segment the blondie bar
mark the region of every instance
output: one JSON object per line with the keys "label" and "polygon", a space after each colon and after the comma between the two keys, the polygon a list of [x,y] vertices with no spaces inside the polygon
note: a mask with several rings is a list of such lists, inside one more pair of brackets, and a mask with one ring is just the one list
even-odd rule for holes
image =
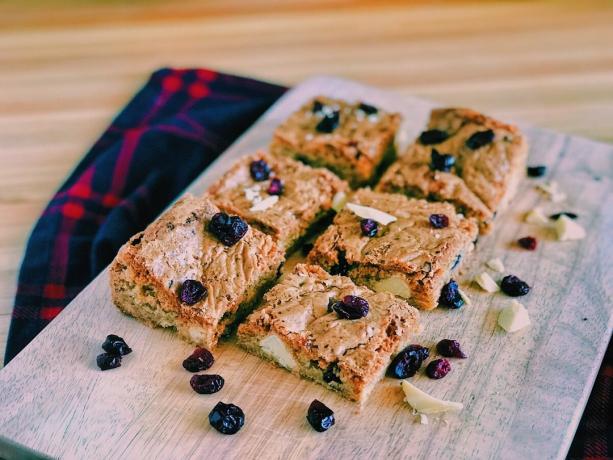
{"label": "blondie bar", "polygon": [[238,335],[239,344],[247,350],[265,359],[270,360],[296,374],[315,381],[340,393],[351,400],[363,402],[376,383],[382,378],[393,354],[406,344],[409,339],[418,329],[419,312],[403,300],[386,293],[376,293],[365,287],[356,286],[348,277],[329,275],[321,267],[299,264],[294,271],[283,276],[282,281],[264,295],[264,305],[249,316],[246,322],[239,326]]}
{"label": "blondie bar", "polygon": [[241,159],[216,183],[208,191],[215,203],[227,213],[239,215],[251,225],[270,235],[283,247],[289,251],[320,222],[333,214],[332,209],[335,197],[341,196],[348,187],[346,183],[326,169],[310,167],[290,158],[282,157],[275,157],[264,152],[259,152]]}
{"label": "blondie bar", "polygon": [[380,175],[385,167],[391,163],[395,157],[395,135],[401,121],[400,114],[387,112],[374,106],[363,103],[352,103],[320,96],[308,102],[277,128],[274,134],[270,149],[273,154],[293,157],[311,165],[327,167],[344,179],[348,180],[353,187],[373,183]]}
{"label": "blondie bar", "polygon": [[308,262],[318,264],[334,274],[338,273],[348,275],[358,284],[364,284],[379,292],[390,292],[406,299],[421,309],[432,309],[437,306],[442,289],[450,280],[474,245],[478,232],[477,223],[456,213],[454,207],[447,203],[434,203],[416,199],[409,199],[403,195],[374,192],[368,189],[360,189],[353,195],[340,213],[336,215],[333,223],[317,240],[308,257]]}
{"label": "blondie bar", "polygon": [[516,126],[504,123],[469,109],[444,108],[432,111],[428,127],[400,158],[387,170],[376,189],[380,191],[405,194],[412,197],[423,198],[434,201],[446,201],[452,203],[460,213],[477,219],[482,233],[490,232],[494,215],[505,208],[516,192],[519,181],[525,173],[528,148],[527,142]]}
{"label": "blondie bar", "polygon": [[186,195],[142,232],[136,235],[121,248],[109,269],[113,302],[123,311],[151,326],[174,327],[183,338],[198,345],[214,347],[227,326],[249,313],[263,290],[274,281],[284,260],[284,254],[271,237],[248,225],[238,218],[221,213],[210,199]]}

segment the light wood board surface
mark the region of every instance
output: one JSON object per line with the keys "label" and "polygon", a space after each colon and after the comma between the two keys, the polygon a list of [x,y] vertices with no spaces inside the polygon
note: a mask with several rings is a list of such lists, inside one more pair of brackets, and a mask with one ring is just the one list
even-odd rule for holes
{"label": "light wood board surface", "polygon": [[153,70],[163,66],[211,67],[293,85],[314,74],[336,74],[405,93],[453,104],[461,104],[604,141],[613,142],[613,26],[613,1],[470,1],[308,0],[279,2],[275,0],[173,1],[154,0],[110,1],[54,0],[5,0],[0,3],[0,249],[0,356],[3,356],[18,269],[28,232],[49,198],[82,155]]}
{"label": "light wood board surface", "polygon": [[[481,238],[460,279],[473,304],[456,311],[441,309],[421,313],[424,330],[414,341],[431,347],[442,338],[459,338],[470,358],[453,361],[454,370],[444,380],[432,381],[420,373],[410,381],[438,397],[465,403],[463,412],[444,421],[431,418],[429,425],[420,425],[405,402],[397,380],[383,379],[361,411],[358,406],[315,384],[300,379],[240,350],[230,339],[215,350],[216,362],[211,370],[224,376],[227,385],[217,394],[206,396],[194,394],[180,362],[193,348],[181,342],[172,332],[149,328],[120,313],[111,303],[106,271],[100,275],[37,339],[0,372],[0,432],[10,440],[54,456],[70,458],[400,458],[564,458],[611,334],[613,315],[611,300],[611,238],[604,237],[613,224],[612,164],[613,147],[524,125],[531,144],[530,163],[545,163],[569,198],[564,205],[550,203],[534,190],[535,180],[524,180],[510,210],[497,218],[495,233]],[[410,139],[423,128],[431,103],[418,99],[406,98],[347,81],[322,77],[305,82],[286,96],[189,188],[198,194],[225,170],[230,160],[266,145],[275,126],[308,98],[320,93],[350,99],[360,98],[405,115],[404,133]],[[465,281],[483,269],[483,262],[494,256],[501,257],[509,273],[516,274],[534,287],[524,299],[534,325],[510,336],[496,326],[497,314],[509,298],[501,294],[485,294]],[[521,222],[521,213],[538,205],[551,212],[563,209],[577,211],[588,232],[586,240],[560,243],[545,231]],[[218,400],[238,404],[246,413],[246,425],[235,437],[220,435],[208,425],[207,414]],[[94,363],[101,343],[108,332],[123,336],[134,349],[118,370],[100,372]],[[305,420],[306,408],[315,397],[334,409],[338,424],[322,435],[313,431]],[[512,248],[511,242],[527,234],[535,234],[541,242],[535,253]]]}

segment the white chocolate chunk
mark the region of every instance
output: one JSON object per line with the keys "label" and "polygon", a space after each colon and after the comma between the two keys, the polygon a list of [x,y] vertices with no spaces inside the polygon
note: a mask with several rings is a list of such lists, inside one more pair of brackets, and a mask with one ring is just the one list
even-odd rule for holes
{"label": "white chocolate chunk", "polygon": [[502,309],[498,317],[498,324],[508,332],[516,332],[530,325],[531,323],[528,312],[523,305],[515,300],[512,300],[511,303]]}
{"label": "white chocolate chunk", "polygon": [[474,280],[481,288],[487,292],[491,293],[499,291],[500,289],[497,283],[492,279],[490,275],[484,272],[475,277]]}
{"label": "white chocolate chunk", "polygon": [[405,394],[405,401],[420,414],[436,414],[448,412],[458,412],[463,408],[463,404],[461,403],[443,400],[434,397],[424,392],[405,380],[400,383]]}
{"label": "white chocolate chunk", "polygon": [[250,208],[250,211],[254,212],[263,211],[267,209],[268,209],[276,204],[280,197],[276,195],[272,195],[256,203]]}
{"label": "white chocolate chunk", "polygon": [[547,218],[538,207],[526,213],[524,217],[525,222],[538,225],[548,226],[551,224]]}
{"label": "white chocolate chunk", "polygon": [[268,336],[261,340],[259,344],[263,352],[277,362],[281,366],[290,370],[293,370],[297,365],[296,361],[286,346],[279,338],[279,337],[273,334]]}
{"label": "white chocolate chunk", "polygon": [[402,279],[393,275],[392,277],[382,279],[374,282],[372,287],[374,291],[379,292],[387,292],[406,299],[410,298],[412,294],[410,289],[407,283]]}
{"label": "white chocolate chunk", "polygon": [[584,228],[573,220],[566,216],[562,214],[555,222],[554,227],[559,241],[577,240],[585,238],[586,232]]}
{"label": "white chocolate chunk", "polygon": [[419,414],[420,418],[420,424],[424,425],[428,425],[429,424],[429,420],[426,414]]}
{"label": "white chocolate chunk", "polygon": [[364,219],[371,219],[383,225],[387,225],[397,220],[395,216],[389,214],[374,208],[366,206],[359,205],[354,203],[347,203],[345,207],[358,216]]}
{"label": "white chocolate chunk", "polygon": [[339,191],[334,196],[332,202],[332,209],[337,212],[341,212],[339,211],[342,210],[346,203],[347,199],[345,192]]}
{"label": "white chocolate chunk", "polygon": [[464,301],[466,305],[471,305],[471,301],[470,299],[464,291],[459,288],[458,287],[458,292],[463,301]]}
{"label": "white chocolate chunk", "polygon": [[498,258],[493,258],[486,262],[486,266],[491,269],[497,272],[502,273],[504,272],[504,265],[502,261]]}

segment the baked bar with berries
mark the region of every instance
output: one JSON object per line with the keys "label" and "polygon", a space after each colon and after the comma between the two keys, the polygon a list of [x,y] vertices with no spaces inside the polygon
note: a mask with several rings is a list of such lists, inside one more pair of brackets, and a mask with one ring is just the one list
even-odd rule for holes
{"label": "baked bar with berries", "polygon": [[270,235],[283,247],[290,251],[299,241],[303,239],[327,217],[331,217],[335,204],[348,188],[347,184],[328,170],[321,168],[313,168],[288,157],[275,157],[263,151],[240,159],[229,171],[208,190],[214,201],[223,211],[240,216],[251,225]]}
{"label": "baked bar with berries", "polygon": [[209,198],[186,195],[143,231],[131,238],[119,251],[110,268],[112,299],[119,309],[151,326],[172,327],[187,341],[209,348],[213,348],[227,327],[251,311],[262,292],[276,279],[284,258],[284,253],[271,237],[250,226],[238,217],[222,213]]}
{"label": "baked bar with berries", "polygon": [[284,275],[280,283],[265,294],[263,306],[250,315],[238,330],[238,343],[247,350],[296,374],[319,383],[340,393],[351,400],[364,402],[376,383],[382,378],[391,360],[391,356],[406,344],[412,335],[418,331],[419,312],[403,300],[388,293],[376,293],[365,287],[356,285],[347,277],[330,275],[320,267],[300,264],[292,272]]}
{"label": "baked bar with berries", "polygon": [[527,140],[516,126],[502,122],[469,109],[444,108],[432,111],[428,127],[408,149],[385,173],[376,189],[380,191],[405,194],[410,197],[423,198],[434,201],[446,201],[452,203],[460,213],[477,219],[482,233],[490,232],[495,214],[504,209],[515,194],[519,183],[525,173],[528,148]]}
{"label": "baked bar with berries", "polygon": [[349,200],[343,209],[335,217],[333,223],[316,241],[308,256],[309,263],[316,263],[334,274],[346,274],[358,284],[366,285],[378,292],[390,292],[408,300],[411,304],[426,310],[432,309],[441,303],[453,308],[461,306],[456,284],[450,300],[449,289],[454,286],[452,278],[473,248],[478,234],[478,227],[474,221],[457,214],[453,206],[447,203],[428,202],[424,200],[410,199],[403,195],[375,192],[368,189],[359,189]]}
{"label": "baked bar with berries", "polygon": [[395,136],[401,121],[401,114],[387,112],[374,106],[360,102],[355,103],[319,96],[305,104],[275,130],[270,148],[271,153],[291,157],[312,165],[327,167],[344,179],[348,180],[353,187],[374,183],[384,169],[395,159]]}

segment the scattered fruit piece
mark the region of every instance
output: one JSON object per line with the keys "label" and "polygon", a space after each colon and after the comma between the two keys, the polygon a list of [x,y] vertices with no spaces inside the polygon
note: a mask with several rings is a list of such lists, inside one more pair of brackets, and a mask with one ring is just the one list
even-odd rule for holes
{"label": "scattered fruit piece", "polygon": [[201,375],[195,375],[191,377],[190,381],[190,385],[195,392],[201,394],[211,394],[215,393],[219,391],[223,388],[224,384],[224,379],[220,375],[212,374],[203,374]]}
{"label": "scattered fruit piece", "polygon": [[550,223],[546,216],[542,212],[538,207],[526,213],[524,218],[525,222],[532,224],[548,226]]}
{"label": "scattered fruit piece", "polygon": [[106,339],[102,345],[103,350],[111,354],[123,356],[128,354],[132,352],[132,350],[127,344],[123,338],[113,334],[109,334],[111,335],[107,335]]}
{"label": "scattered fruit piece", "polygon": [[319,400],[313,400],[308,409],[307,415],[307,419],[310,425],[318,432],[324,432],[333,426],[335,422],[334,412]]}
{"label": "scattered fruit piece", "polygon": [[429,145],[438,144],[446,140],[449,136],[447,132],[440,130],[436,129],[433,129],[422,132],[419,137],[419,142],[423,145]]}
{"label": "scattered fruit piece", "polygon": [[359,217],[366,219],[371,219],[383,225],[387,225],[397,220],[395,216],[389,214],[371,207],[365,206],[360,205],[352,203],[348,203],[344,206]]}
{"label": "scattered fruit piece", "polygon": [[584,228],[569,217],[562,215],[555,222],[554,227],[559,241],[578,240],[585,238],[586,232]]}
{"label": "scattered fruit piece", "polygon": [[443,400],[434,397],[424,392],[405,380],[400,383],[405,394],[405,401],[420,414],[436,414],[448,412],[458,412],[463,408],[463,404],[461,403]]}
{"label": "scattered fruit piece", "polygon": [[372,237],[376,236],[378,232],[378,226],[377,222],[372,219],[362,219],[360,223],[360,227],[363,235],[365,236]]}
{"label": "scattered fruit piece", "polygon": [[440,379],[445,377],[451,370],[451,365],[448,360],[443,358],[444,359],[437,359],[430,362],[426,368],[426,373],[430,378],[435,379]]}
{"label": "scattered fruit piece", "polygon": [[556,220],[562,216],[565,216],[571,219],[575,220],[579,217],[578,216],[576,213],[570,212],[558,212],[560,213],[556,213],[549,216],[550,219],[555,220]]}
{"label": "scattered fruit piece", "polygon": [[244,424],[245,416],[241,408],[233,404],[226,404],[220,401],[212,410],[209,414],[209,422],[216,430],[223,434],[234,434],[239,431]]}
{"label": "scattered fruit piece", "polygon": [[447,307],[453,309],[458,309],[464,305],[464,301],[461,296],[459,292],[459,288],[456,282],[452,278],[447,284],[443,286],[439,299],[439,304]]}
{"label": "scattered fruit piece", "polygon": [[364,103],[360,103],[358,107],[358,109],[368,115],[372,115],[378,113],[378,108],[374,106]]}
{"label": "scattered fruit piece", "polygon": [[493,258],[486,262],[486,266],[491,269],[495,271],[500,273],[504,272],[504,266],[502,261],[498,258]]}
{"label": "scattered fruit piece", "polygon": [[284,189],[283,182],[278,178],[273,178],[270,182],[267,192],[270,195],[281,195],[283,192],[283,187]]}
{"label": "scattered fruit piece", "polygon": [[545,175],[547,170],[547,167],[543,165],[540,165],[536,166],[528,166],[527,169],[527,175],[530,177],[536,178],[537,177],[541,177]]}
{"label": "scattered fruit piece", "polygon": [[449,154],[440,154],[436,149],[432,149],[431,156],[430,168],[435,171],[449,172],[455,164],[456,160],[454,156]]}
{"label": "scattered fruit piece", "polygon": [[488,130],[475,132],[465,141],[465,145],[470,149],[475,150],[489,144],[494,140],[495,134],[493,130],[489,129]]}
{"label": "scattered fruit piece", "polygon": [[248,229],[248,225],[239,216],[230,216],[225,213],[221,212],[215,214],[212,218],[208,226],[209,231],[215,235],[225,246],[232,246],[238,242],[246,233]]}
{"label": "scattered fruit piece", "polygon": [[326,112],[323,117],[315,127],[316,131],[323,133],[331,133],[338,127],[340,120],[340,112],[337,110],[330,112]]}
{"label": "scattered fruit piece", "polygon": [[414,376],[421,365],[429,356],[429,349],[425,347],[415,344],[406,347],[395,356],[387,370],[387,375],[394,378],[403,379]]}
{"label": "scattered fruit piece", "polygon": [[429,217],[429,221],[432,228],[438,229],[448,227],[449,223],[449,219],[447,215],[443,214],[431,214]]}
{"label": "scattered fruit piece", "polygon": [[184,368],[188,371],[193,373],[205,370],[211,367],[214,362],[214,358],[211,352],[205,348],[199,347],[193,351],[191,355],[184,360],[182,364]]}
{"label": "scattered fruit piece", "polygon": [[358,296],[348,295],[343,298],[342,301],[335,302],[332,306],[332,310],[336,312],[339,318],[353,320],[362,318],[368,315],[369,311],[369,305],[367,300]]}
{"label": "scattered fruit piece", "polygon": [[537,246],[537,242],[536,238],[529,236],[525,237],[523,237],[517,240],[519,246],[520,246],[525,249],[530,250],[535,250]]}
{"label": "scattered fruit piece", "polygon": [[191,306],[195,304],[201,300],[207,293],[207,289],[203,286],[201,282],[194,280],[189,279],[184,281],[181,285],[179,292],[179,297],[181,302],[187,305]]}
{"label": "scattered fruit piece", "polygon": [[488,273],[484,272],[476,276],[474,280],[481,288],[487,292],[492,293],[499,291],[500,289],[498,285],[491,277]]}
{"label": "scattered fruit piece", "polygon": [[513,275],[508,275],[502,279],[500,287],[503,292],[508,295],[514,297],[522,296],[527,294],[530,290],[530,286],[525,282]]}
{"label": "scattered fruit piece", "polygon": [[501,310],[498,317],[498,324],[508,332],[516,332],[530,325],[531,323],[528,312],[523,305],[515,300],[512,300],[510,304]]}
{"label": "scattered fruit piece", "polygon": [[445,357],[449,357],[465,359],[467,356],[461,349],[460,343],[456,340],[448,339],[444,339],[439,341],[437,345],[437,349],[438,353]]}
{"label": "scattered fruit piece", "polygon": [[96,362],[99,368],[103,371],[116,368],[121,366],[121,359],[122,361],[121,355],[105,352],[97,356]]}
{"label": "scattered fruit piece", "polygon": [[250,173],[252,178],[256,181],[260,182],[268,179],[270,175],[271,170],[269,165],[263,160],[255,160],[250,165]]}

